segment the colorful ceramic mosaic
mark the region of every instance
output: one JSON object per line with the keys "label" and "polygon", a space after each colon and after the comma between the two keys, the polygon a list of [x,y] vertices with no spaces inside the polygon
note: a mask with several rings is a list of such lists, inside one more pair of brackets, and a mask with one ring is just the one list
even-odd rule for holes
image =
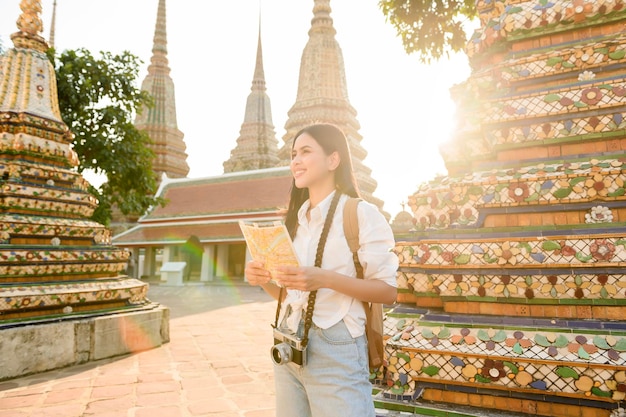
{"label": "colorful ceramic mosaic", "polygon": [[594,159],[582,162],[563,162],[525,166],[500,170],[494,169],[490,171],[469,173],[461,177],[444,177],[421,186],[415,194],[409,197],[408,203],[413,211],[417,230],[445,228],[451,226],[476,226],[479,218],[479,209],[485,207],[501,207],[597,201],[625,201],[626,189],[624,185],[626,178],[626,158],[598,160]]}
{"label": "colorful ceramic mosaic", "polygon": [[[534,406],[520,411],[546,416],[609,415],[626,397],[626,244],[623,209],[626,205],[626,81],[622,72],[626,57],[626,4],[621,0],[481,0],[477,4],[482,26],[467,45],[473,72],[469,79],[451,89],[457,103],[459,123],[450,142],[440,145],[441,153],[451,174],[420,185],[408,202],[414,216],[413,228],[397,238],[399,300],[404,303],[391,311],[385,323],[387,366],[374,377],[386,386],[385,395],[412,402],[421,392],[427,399],[429,389],[442,393],[437,399],[467,405],[468,394],[476,404],[508,410],[507,403],[492,399],[505,397],[515,402],[534,401]],[[543,407],[539,404],[562,404],[568,407]]]}
{"label": "colorful ceramic mosaic", "polygon": [[476,297],[496,299],[508,302],[523,302],[545,300],[557,301],[561,299],[581,300],[588,301],[594,300],[594,305],[603,305],[600,301],[605,300],[607,305],[615,305],[615,300],[622,300],[626,295],[626,275],[622,274],[594,273],[587,273],[583,271],[579,274],[556,272],[552,274],[497,274],[461,273],[449,274],[441,273],[431,274],[427,272],[405,272],[401,270],[398,274],[398,289],[403,289],[415,294],[438,296],[444,299],[453,299],[457,300],[462,297],[476,301],[481,301]]}
{"label": "colorful ceramic mosaic", "polygon": [[606,108],[622,106],[626,95],[626,83],[625,79],[610,80],[601,80],[583,85],[578,85],[557,90],[501,99],[495,99],[486,103],[485,118],[486,123],[500,122],[533,116],[554,116],[562,114],[570,114],[600,107]]}
{"label": "colorful ceramic mosaic", "polygon": [[558,267],[621,266],[626,265],[626,235],[621,234],[616,236],[607,235],[594,237],[584,236],[563,236],[508,239],[482,239],[471,242],[455,240],[447,241],[440,240],[409,243],[399,242],[395,249],[402,266],[412,267],[416,266],[445,268],[466,267],[484,268],[523,267],[540,267],[545,266]]}
{"label": "colorful ceramic mosaic", "polygon": [[8,133],[4,133],[0,135],[0,152],[4,152],[8,153],[15,152],[29,153],[35,156],[47,156],[75,160],[78,158],[68,143],[60,143],[55,140],[50,140],[26,134],[19,133],[15,135]]}
{"label": "colorful ceramic mosaic", "polygon": [[488,51],[493,48],[494,44],[517,39],[526,36],[556,32],[578,26],[604,23],[622,19],[626,8],[623,0],[544,0],[513,2],[502,0],[478,0],[482,27],[474,33],[466,48],[466,53],[471,57]]}
{"label": "colorful ceramic mosaic", "polygon": [[111,276],[123,272],[130,256],[129,252],[116,249],[104,248],[97,249],[83,248],[62,248],[51,244],[51,248],[33,249],[22,249],[13,245],[6,247],[0,246],[0,278],[11,282],[11,278],[31,277],[36,283],[38,279],[48,279],[57,275],[75,275],[77,280],[87,275],[107,273]]}
{"label": "colorful ceramic mosaic", "polygon": [[489,129],[484,133],[491,146],[504,146],[513,144],[564,143],[562,139],[570,139],[570,141],[577,141],[589,138],[595,138],[602,133],[623,133],[626,129],[626,112],[619,111],[611,114],[602,114],[590,117],[564,117],[554,121],[547,121],[542,123],[502,128]]}
{"label": "colorful ceramic mosaic", "polygon": [[[587,42],[555,51],[553,50],[520,57],[509,59],[494,67],[489,74],[493,74],[491,79],[477,78],[476,82],[483,85],[488,89],[496,88],[499,82],[503,83],[502,87],[514,82],[526,81],[538,77],[546,77],[561,74],[572,73],[581,74],[581,67],[595,75],[594,69],[600,69],[605,66],[623,63],[626,59],[626,36],[621,35],[607,39],[590,46]],[[589,81],[589,79],[579,79],[579,81]]]}
{"label": "colorful ceramic mosaic", "polygon": [[389,384],[393,393],[402,394],[415,389],[416,383],[422,380],[452,381],[462,384],[478,384],[495,389],[539,391],[557,394],[565,393],[586,398],[594,396],[603,399],[624,400],[626,395],[626,366],[624,360],[626,353],[626,333],[615,335],[603,335],[565,331],[559,329],[531,330],[512,330],[479,326],[457,327],[422,325],[423,316],[412,318],[388,318],[385,323],[387,334],[393,334],[387,341],[388,364],[387,368]]}
{"label": "colorful ceramic mosaic", "polygon": [[8,238],[18,236],[62,237],[75,238],[91,238],[97,244],[110,244],[111,240],[111,235],[110,231],[100,224],[89,220],[59,219],[47,217],[42,217],[28,216],[16,214],[0,214],[0,233],[8,233],[6,241],[0,243],[10,243]]}
{"label": "colorful ceramic mosaic", "polygon": [[[11,311],[34,308],[77,306],[106,301],[126,301],[131,304],[143,304],[148,288],[147,284],[138,286],[135,280],[124,279],[108,280],[103,279],[90,282],[80,282],[69,284],[56,284],[55,288],[56,292],[51,294],[45,286],[31,285],[25,286],[0,288],[0,311]],[[72,308],[64,310],[67,313],[72,312]]]}
{"label": "colorful ceramic mosaic", "polygon": [[18,20],[18,32],[11,37],[15,47],[6,51],[0,62],[0,319],[36,318],[59,314],[59,306],[65,314],[73,311],[104,310],[137,304],[148,304],[145,284],[137,280],[120,277],[128,265],[129,252],[110,246],[111,234],[104,226],[89,220],[98,202],[88,191],[89,185],[76,170],[78,159],[71,146],[72,134],[61,119],[57,97],[55,71],[45,52],[49,48],[39,35],[41,6],[39,2],[23,0],[21,6],[22,14]]}
{"label": "colorful ceramic mosaic", "polygon": [[0,81],[0,104],[0,108],[6,111],[21,110],[32,115],[37,115],[53,121],[62,122],[59,109],[54,68],[50,64],[43,48],[39,50],[17,48],[13,48],[6,51],[0,63],[2,67],[2,77]]}

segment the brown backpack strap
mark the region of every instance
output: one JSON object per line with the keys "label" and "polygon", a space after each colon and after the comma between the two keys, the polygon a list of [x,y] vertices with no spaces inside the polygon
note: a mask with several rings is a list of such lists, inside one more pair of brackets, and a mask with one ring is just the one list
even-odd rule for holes
{"label": "brown backpack strap", "polygon": [[343,224],[344,232],[349,248],[353,255],[353,260],[357,273],[357,278],[363,278],[363,270],[358,258],[358,250],[360,246],[359,241],[359,230],[357,209],[358,203],[362,200],[359,198],[349,198],[345,204],[343,214]]}

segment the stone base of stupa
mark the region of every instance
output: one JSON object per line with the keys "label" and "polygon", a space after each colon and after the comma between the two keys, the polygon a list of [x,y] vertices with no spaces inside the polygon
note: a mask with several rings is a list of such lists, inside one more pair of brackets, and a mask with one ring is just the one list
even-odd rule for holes
{"label": "stone base of stupa", "polygon": [[157,303],[148,303],[130,311],[94,314],[88,314],[65,319],[55,319],[6,324],[0,324],[0,380],[8,379],[103,359],[157,347],[169,341],[169,308]]}

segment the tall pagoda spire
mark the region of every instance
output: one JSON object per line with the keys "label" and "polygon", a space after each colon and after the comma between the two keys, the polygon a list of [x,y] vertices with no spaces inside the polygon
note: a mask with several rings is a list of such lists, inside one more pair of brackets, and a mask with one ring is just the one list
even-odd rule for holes
{"label": "tall pagoda spire", "polygon": [[358,131],[360,125],[356,118],[356,111],[349,102],[343,57],[341,49],[335,38],[336,31],[331,16],[330,0],[315,0],[308,41],[302,54],[296,102],[288,112],[288,119],[285,125],[286,132],[283,137],[284,145],[278,152],[282,162],[286,163],[290,158],[293,136],[301,129],[313,123],[331,123],[342,129],[348,140],[352,156],[353,165],[362,197],[376,205],[382,210],[383,202],[372,195],[378,183],[371,177],[371,170],[362,163],[368,152],[360,144],[362,137]]}
{"label": "tall pagoda spire", "polygon": [[170,71],[167,55],[166,10],[166,0],[159,0],[156,26],[154,35],[151,62],[148,68],[148,74],[142,84],[142,90],[150,92],[154,99],[154,106],[149,108],[143,108],[136,118],[135,125],[139,130],[145,130],[151,138],[153,143],[151,147],[155,154],[155,159],[153,163],[153,168],[159,179],[163,173],[173,178],[186,177],[189,171],[189,167],[186,161],[187,156],[185,144],[183,140],[184,134],[178,129],[176,115],[174,82],[170,76]]}
{"label": "tall pagoda spire", "polygon": [[53,0],[53,6],[51,23],[49,39],[49,44],[51,48],[55,48],[55,34],[56,20],[56,16],[57,0]]}
{"label": "tall pagoda spire", "polygon": [[247,99],[244,120],[241,126],[240,133],[236,147],[232,150],[229,160],[224,163],[224,173],[274,167],[279,164],[277,141],[272,120],[270,99],[266,92],[266,85],[263,65],[260,18],[256,62],[250,94]]}

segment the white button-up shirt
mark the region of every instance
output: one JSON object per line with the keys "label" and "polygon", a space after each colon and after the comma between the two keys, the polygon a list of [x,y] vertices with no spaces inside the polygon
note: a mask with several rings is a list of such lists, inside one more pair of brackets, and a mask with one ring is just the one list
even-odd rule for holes
{"label": "white button-up shirt", "polygon": [[[396,275],[398,264],[398,258],[392,251],[395,244],[391,228],[377,207],[362,200],[357,207],[360,246],[358,255],[364,271],[364,279],[377,279],[397,288]],[[323,329],[329,328],[343,319],[352,337],[358,337],[364,333],[365,315],[362,302],[351,297],[327,288],[321,288],[317,293],[313,319],[314,324]],[[314,266],[318,243],[334,192],[310,211],[310,221],[305,217],[311,203],[307,200],[298,211],[298,229],[293,243],[301,266]],[[343,228],[343,210],[348,197],[343,194],[336,209],[324,250],[321,268],[339,273],[357,279],[351,251],[348,246]],[[288,289],[281,313],[280,322],[283,319],[288,306],[293,310],[288,319],[292,332],[304,316],[309,292]]]}

